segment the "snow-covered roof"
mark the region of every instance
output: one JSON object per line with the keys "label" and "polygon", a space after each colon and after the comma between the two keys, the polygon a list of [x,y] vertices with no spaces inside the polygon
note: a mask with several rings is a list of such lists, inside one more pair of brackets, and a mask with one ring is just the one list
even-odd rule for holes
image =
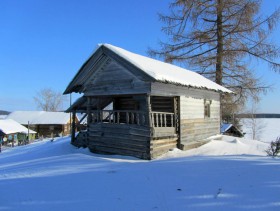
{"label": "snow-covered roof", "polygon": [[227,131],[227,130],[231,128],[229,127],[232,127],[232,124],[223,123],[225,124],[221,124],[221,133],[223,133]]}
{"label": "snow-covered roof", "polygon": [[237,127],[232,124],[227,123],[223,123],[222,125],[221,123],[221,133],[224,134],[231,133],[231,135],[238,137],[243,137],[244,135],[242,131],[237,128]]}
{"label": "snow-covered roof", "polygon": [[63,124],[67,124],[70,118],[69,114],[62,112],[56,112],[38,111],[17,111],[10,113],[7,117],[7,119],[12,119],[20,123],[21,124],[27,125],[28,123],[31,124],[35,125],[38,124],[58,124],[62,125]]}
{"label": "snow-covered roof", "polygon": [[7,115],[0,115],[0,119],[6,119]]}
{"label": "snow-covered roof", "polygon": [[110,44],[99,44],[99,47],[104,46],[120,56],[134,65],[146,73],[157,81],[173,83],[192,87],[212,90],[224,92],[229,93],[233,93],[229,89],[217,84],[210,80],[195,72],[182,68],[178,66],[150,58],[137,54],[128,51]]}
{"label": "snow-covered roof", "polygon": [[104,55],[110,57],[114,57],[121,62],[125,62],[128,69],[130,65],[133,71],[141,71],[145,80],[153,82],[160,82],[174,84],[181,86],[185,86],[200,89],[212,90],[212,91],[228,93],[234,93],[226,88],[208,79],[197,73],[180,67],[172,64],[167,63],[154,59],[130,52],[124,49],[114,46],[110,44],[99,44],[97,48],[91,56],[85,62],[69,84],[63,94],[68,94],[74,92],[82,93],[84,88],[83,86],[90,77],[88,77],[88,74],[94,74],[93,67],[95,63],[92,65],[90,61],[94,61],[103,58]]}
{"label": "snow-covered roof", "polygon": [[[17,122],[11,119],[2,119],[4,120],[0,120],[0,131],[1,131],[6,134],[21,133],[26,133],[27,135],[28,131],[28,128],[27,128],[23,126]],[[37,133],[34,131],[29,129],[29,133]]]}

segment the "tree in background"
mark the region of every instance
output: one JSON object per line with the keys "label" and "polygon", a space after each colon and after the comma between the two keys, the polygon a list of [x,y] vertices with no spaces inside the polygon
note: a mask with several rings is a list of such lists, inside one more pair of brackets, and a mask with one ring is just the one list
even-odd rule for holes
{"label": "tree in background", "polygon": [[278,155],[280,152],[280,138],[279,136],[276,140],[271,142],[268,149],[266,151],[267,155],[270,156],[274,157]]}
{"label": "tree in background", "polygon": [[248,118],[242,120],[245,127],[248,131],[247,132],[249,136],[250,134],[252,140],[260,140],[264,129],[265,129],[266,125],[263,121],[263,119],[261,118],[256,118],[256,115],[258,112],[257,102],[255,101],[254,100],[251,104],[251,106],[248,111],[244,112],[248,114]]}
{"label": "tree in background", "polygon": [[55,91],[50,88],[45,88],[41,90],[40,90],[34,98],[35,103],[36,103],[38,108],[43,110],[46,111],[61,111],[63,108],[63,103],[66,99],[64,98],[66,97],[61,94],[63,93],[57,92]]}
{"label": "tree in background", "polygon": [[280,12],[279,8],[268,17],[263,17],[258,15],[260,9],[261,1],[259,0],[186,0],[175,0],[170,6],[170,14],[166,15],[160,14],[160,19],[164,24],[162,30],[170,39],[166,42],[160,41],[160,50],[148,49],[151,56],[162,58],[167,62],[172,63],[177,63],[189,67],[194,70],[217,83],[230,89],[237,94],[234,96],[223,96],[221,100],[222,104],[223,117],[229,116],[241,108],[245,104],[248,97],[258,100],[259,94],[265,92],[269,87],[260,80],[250,66],[251,59],[255,59],[268,64],[276,72],[280,72],[280,63],[275,61],[279,56],[280,52],[279,48],[269,41],[269,37],[279,20]]}

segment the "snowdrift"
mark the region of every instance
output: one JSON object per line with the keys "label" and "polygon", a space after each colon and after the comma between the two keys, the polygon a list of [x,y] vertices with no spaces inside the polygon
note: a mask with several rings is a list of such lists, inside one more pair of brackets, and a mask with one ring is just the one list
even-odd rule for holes
{"label": "snowdrift", "polygon": [[[207,144],[196,149],[184,152],[173,150],[164,157],[151,161],[145,161],[130,157],[97,155],[90,152],[86,149],[78,149],[70,144],[70,138],[55,139],[53,143],[47,140],[28,145],[5,150],[0,156],[0,210],[126,210],[222,210],[280,210],[279,196],[280,192],[280,176],[279,159],[273,159],[262,155],[265,145],[259,142],[249,141],[223,136],[221,141],[214,138]],[[243,155],[233,155],[234,153]]]}

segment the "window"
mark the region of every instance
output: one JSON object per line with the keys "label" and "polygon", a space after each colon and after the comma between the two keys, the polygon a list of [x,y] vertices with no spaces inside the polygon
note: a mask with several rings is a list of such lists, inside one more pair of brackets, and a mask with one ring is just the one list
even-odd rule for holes
{"label": "window", "polygon": [[204,118],[210,118],[211,111],[210,106],[212,102],[211,100],[204,100]]}

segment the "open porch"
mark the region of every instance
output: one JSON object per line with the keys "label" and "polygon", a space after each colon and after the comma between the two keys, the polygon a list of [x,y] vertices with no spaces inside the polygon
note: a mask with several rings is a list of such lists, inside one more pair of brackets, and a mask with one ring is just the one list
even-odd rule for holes
{"label": "open porch", "polygon": [[[173,97],[139,96],[120,96],[89,98],[81,103],[78,107],[72,106],[72,113],[83,110],[87,119],[87,130],[80,132],[76,137],[72,134],[72,143],[79,147],[87,147],[93,152],[115,154],[129,155],[145,159],[150,159],[166,152],[170,149],[177,147],[178,141],[178,114],[175,109]],[[75,120],[72,126],[75,129]]]}

